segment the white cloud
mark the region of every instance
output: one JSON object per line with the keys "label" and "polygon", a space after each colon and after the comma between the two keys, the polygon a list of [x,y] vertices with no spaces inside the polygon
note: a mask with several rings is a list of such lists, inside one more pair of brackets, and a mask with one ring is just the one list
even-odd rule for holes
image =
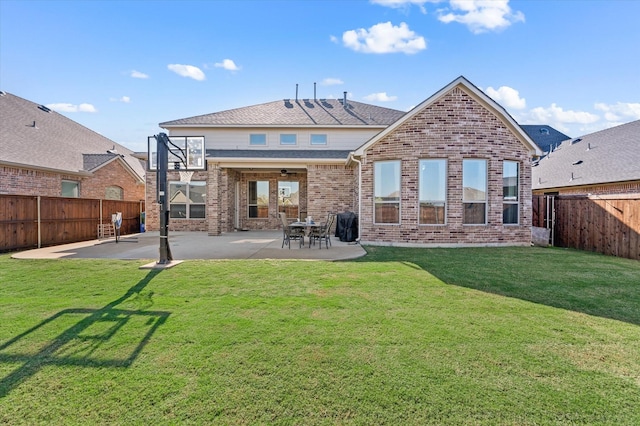
{"label": "white cloud", "polygon": [[135,70],[133,70],[129,72],[130,77],[140,79],[147,79],[150,77],[146,74]]}
{"label": "white cloud", "polygon": [[442,0],[370,0],[371,3],[376,4],[383,6],[397,9],[400,8],[407,8],[413,5],[418,6],[423,14],[427,12],[424,6],[425,3],[438,3]]}
{"label": "white cloud", "polygon": [[355,51],[366,53],[373,53],[377,54],[401,52],[407,54],[414,54],[427,48],[425,39],[409,29],[408,25],[403,22],[398,26],[394,26],[389,22],[376,24],[367,30],[362,28],[355,30],[346,31],[343,35],[342,39],[345,46]]}
{"label": "white cloud", "polygon": [[[518,114],[517,121],[522,124],[546,124],[566,134],[584,134],[598,129],[590,125],[601,120],[598,115],[585,111],[565,110],[553,103],[548,107],[537,107],[525,112]],[[596,126],[601,128],[603,126]]]}
{"label": "white cloud", "polygon": [[389,102],[397,100],[397,96],[388,96],[386,92],[380,92],[376,93],[370,94],[366,96],[365,95],[363,99],[370,102],[374,101],[381,102]]}
{"label": "white cloud", "polygon": [[110,98],[111,103],[112,102],[115,102],[130,103],[131,101],[130,97],[126,96],[123,96],[119,98]]}
{"label": "white cloud", "polygon": [[523,13],[519,11],[512,11],[509,5],[509,0],[450,0],[450,6],[453,11],[449,11],[446,9],[440,10],[438,19],[444,23],[457,22],[466,25],[474,34],[478,34],[490,31],[500,31],[517,22],[524,22],[525,18]]}
{"label": "white cloud", "polygon": [[500,86],[497,90],[491,87],[489,87],[485,90],[486,94],[496,101],[502,105],[507,108],[518,109],[524,109],[526,106],[526,100],[520,97],[519,92],[516,90],[507,86]]}
{"label": "white cloud", "polygon": [[197,67],[191,65],[175,64],[169,64],[168,69],[183,77],[191,78],[198,81],[202,81],[206,79],[205,75],[202,70]]}
{"label": "white cloud", "polygon": [[216,67],[231,71],[237,71],[241,69],[235,64],[233,60],[229,59],[225,59],[221,62],[213,64]]}
{"label": "white cloud", "polygon": [[51,104],[47,104],[46,106],[51,109],[60,112],[85,112],[94,113],[98,110],[92,105],[87,103],[83,103],[78,105],[69,103],[55,103]]}
{"label": "white cloud", "polygon": [[593,107],[597,110],[604,112],[604,117],[606,121],[617,123],[636,120],[640,119],[640,103],[628,103],[618,102],[614,104],[596,103]]}
{"label": "white cloud", "polygon": [[345,83],[341,80],[342,79],[337,78],[325,78],[319,83],[324,86],[341,85]]}

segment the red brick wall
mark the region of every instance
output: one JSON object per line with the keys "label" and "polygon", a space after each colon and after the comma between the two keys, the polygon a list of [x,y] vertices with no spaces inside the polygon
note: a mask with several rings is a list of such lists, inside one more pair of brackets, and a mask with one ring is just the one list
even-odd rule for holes
{"label": "red brick wall", "polygon": [[[524,245],[530,243],[531,205],[531,165],[528,152],[498,117],[478,103],[460,88],[456,88],[436,102],[414,116],[365,152],[363,157],[362,184],[362,216],[359,221],[362,243],[421,245]],[[444,158],[448,159],[447,196],[447,223],[441,226],[419,225],[418,160],[428,158]],[[373,223],[373,179],[374,161],[401,160],[401,210],[400,224],[377,225]],[[462,182],[462,169],[463,159],[486,159],[488,163],[488,223],[484,225],[463,225]],[[520,165],[520,225],[502,225],[502,170],[503,160],[519,161]]]}
{"label": "red brick wall", "polygon": [[123,200],[128,201],[137,201],[145,199],[145,187],[144,183],[138,183],[132,174],[118,161],[111,161],[110,163],[95,171],[92,176],[83,180],[80,189],[81,197],[86,198],[100,198],[104,199],[106,195],[106,187],[111,186],[117,186],[123,189]]}
{"label": "red brick wall", "polygon": [[[160,206],[157,202],[157,197],[156,172],[147,171],[146,176],[146,189],[147,187],[145,202],[146,205],[145,224],[147,231],[159,231]],[[179,219],[171,218],[169,221],[169,231],[208,231],[207,219]],[[193,181],[207,181],[208,176],[207,171],[203,171],[194,173],[191,179]],[[181,181],[179,173],[174,171],[167,172],[167,181]],[[211,201],[207,198],[207,214],[208,216],[209,202]],[[208,192],[211,185],[207,185]]]}
{"label": "red brick wall", "polygon": [[138,184],[133,176],[118,162],[114,161],[95,172],[93,176],[82,177],[73,175],[29,169],[5,166],[0,166],[0,192],[7,194],[52,196],[56,197],[61,196],[62,180],[76,181],[80,183],[79,198],[88,198],[104,199],[107,186],[118,186],[123,188],[124,201],[138,201],[145,198],[145,188],[143,183]]}
{"label": "red brick wall", "polygon": [[633,182],[589,185],[585,186],[556,188],[541,190],[536,190],[534,194],[541,195],[550,192],[557,192],[562,195],[575,195],[592,194],[596,195],[619,194],[631,194],[640,193],[640,181]]}
{"label": "red brick wall", "polygon": [[326,219],[328,213],[341,213],[347,211],[352,211],[356,212],[357,204],[357,167],[349,168],[342,165],[309,165],[308,170],[308,214],[316,220],[322,221]]}

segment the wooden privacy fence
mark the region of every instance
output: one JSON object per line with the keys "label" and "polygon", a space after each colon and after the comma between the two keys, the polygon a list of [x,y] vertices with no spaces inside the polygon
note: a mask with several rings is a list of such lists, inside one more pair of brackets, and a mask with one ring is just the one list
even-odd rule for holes
{"label": "wooden privacy fence", "polygon": [[140,232],[140,222],[141,214],[144,210],[144,202],[110,200],[12,195],[0,195],[0,252],[42,247],[96,239],[99,224],[111,223],[111,215],[117,212],[122,212],[123,219],[120,231],[121,235],[130,234]]}
{"label": "wooden privacy fence", "polygon": [[552,244],[556,246],[573,248],[633,259],[640,260],[640,193],[631,195],[609,195],[573,196],[567,195],[545,196],[533,195],[533,225],[552,229]]}

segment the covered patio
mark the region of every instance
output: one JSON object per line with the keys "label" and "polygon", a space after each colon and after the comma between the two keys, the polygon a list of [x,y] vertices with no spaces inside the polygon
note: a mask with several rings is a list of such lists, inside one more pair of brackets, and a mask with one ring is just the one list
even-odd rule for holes
{"label": "covered patio", "polygon": [[[367,253],[359,244],[342,242],[337,238],[331,237],[332,246],[328,249],[315,246],[299,248],[298,244],[293,244],[290,250],[286,245],[282,248],[283,231],[242,231],[225,233],[215,236],[210,236],[205,232],[170,232],[168,237],[174,260],[207,259],[278,259],[334,261],[351,259],[363,256]],[[133,260],[138,259],[159,259],[159,232],[146,232],[121,237],[117,244],[113,238],[102,240],[95,240],[18,252],[11,256],[17,259],[96,258]]]}

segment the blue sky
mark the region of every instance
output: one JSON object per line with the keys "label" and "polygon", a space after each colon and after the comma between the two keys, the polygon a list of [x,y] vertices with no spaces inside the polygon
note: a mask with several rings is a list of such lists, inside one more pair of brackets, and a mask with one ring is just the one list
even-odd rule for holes
{"label": "blue sky", "polygon": [[339,98],[345,90],[350,99],[402,110],[410,109],[462,74],[501,104],[520,124],[547,124],[574,137],[640,118],[640,1],[449,0],[295,1],[72,1],[0,0],[0,89],[47,106],[133,150],[146,150],[146,137],[160,132],[159,122],[294,97],[297,83],[299,98],[312,98],[315,81],[318,98]]}

